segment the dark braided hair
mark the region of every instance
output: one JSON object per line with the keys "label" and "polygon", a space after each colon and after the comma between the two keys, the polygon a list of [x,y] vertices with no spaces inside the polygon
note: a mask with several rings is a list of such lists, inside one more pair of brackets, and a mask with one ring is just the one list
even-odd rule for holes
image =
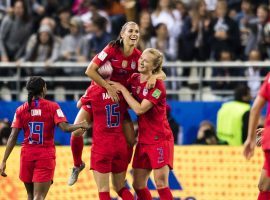
{"label": "dark braided hair", "polygon": [[44,79],[40,78],[42,77],[36,76],[32,76],[34,77],[30,77],[30,78],[26,85],[26,88],[28,92],[28,100],[29,112],[31,109],[31,104],[33,97],[37,96],[42,94],[43,90],[43,87],[44,89],[46,83],[45,83]]}

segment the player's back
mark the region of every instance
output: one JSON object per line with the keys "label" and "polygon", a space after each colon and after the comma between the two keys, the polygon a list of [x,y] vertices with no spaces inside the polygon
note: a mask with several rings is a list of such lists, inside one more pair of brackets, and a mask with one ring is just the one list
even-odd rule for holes
{"label": "player's back", "polygon": [[95,149],[98,147],[107,148],[112,147],[113,143],[119,144],[125,143],[125,139],[122,127],[122,123],[124,119],[124,115],[127,111],[127,107],[126,103],[121,95],[119,95],[121,101],[117,102],[113,102],[105,89],[97,85],[93,85],[92,91],[89,97],[90,99],[93,112],[93,148]]}
{"label": "player's back", "polygon": [[30,110],[27,102],[17,108],[16,112],[16,116],[17,120],[21,127],[24,131],[24,137],[23,146],[31,146],[35,145],[36,147],[49,146],[54,146],[54,137],[55,117],[56,111],[59,117],[64,117],[62,112],[58,105],[54,102],[41,98],[32,101],[31,108]]}

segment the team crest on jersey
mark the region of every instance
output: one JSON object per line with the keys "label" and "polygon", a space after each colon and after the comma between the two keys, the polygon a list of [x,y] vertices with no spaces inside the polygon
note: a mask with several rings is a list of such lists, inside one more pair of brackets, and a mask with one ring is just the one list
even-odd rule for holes
{"label": "team crest on jersey", "polygon": [[122,63],[122,67],[125,68],[126,68],[128,64],[127,60],[123,60]]}
{"label": "team crest on jersey", "polygon": [[136,67],[136,62],[134,61],[132,61],[131,66],[132,69],[135,69]]}
{"label": "team crest on jersey", "polygon": [[149,89],[145,88],[143,90],[143,96],[146,96],[148,94],[148,90]]}
{"label": "team crest on jersey", "polygon": [[98,58],[102,61],[104,61],[104,60],[107,56],[108,54],[105,52],[103,51],[98,54]]}
{"label": "team crest on jersey", "polygon": [[139,94],[141,89],[140,85],[139,88],[138,86],[136,91],[138,95]]}
{"label": "team crest on jersey", "polygon": [[31,112],[31,116],[41,116],[41,109],[32,109]]}

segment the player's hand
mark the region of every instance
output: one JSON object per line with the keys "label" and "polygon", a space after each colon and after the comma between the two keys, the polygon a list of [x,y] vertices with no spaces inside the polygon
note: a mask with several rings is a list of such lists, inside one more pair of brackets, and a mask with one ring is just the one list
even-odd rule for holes
{"label": "player's hand", "polygon": [[261,146],[261,142],[263,134],[262,134],[264,130],[264,128],[258,128],[256,131],[256,146],[260,147]]}
{"label": "player's hand", "polygon": [[244,144],[244,148],[243,153],[244,157],[248,160],[254,155],[254,150],[256,145],[255,140],[247,139]]}
{"label": "player's hand", "polygon": [[156,83],[157,80],[155,76],[152,75],[152,77],[151,75],[147,82],[146,87],[147,89],[151,89],[155,87]]}
{"label": "player's hand", "polygon": [[6,167],[6,163],[4,162],[2,162],[0,166],[0,172],[1,176],[6,177],[7,175],[5,172]]}
{"label": "player's hand", "polygon": [[80,124],[82,129],[85,130],[91,129],[90,128],[90,126],[86,120],[83,121],[78,124]]}
{"label": "player's hand", "polygon": [[114,87],[110,85],[108,85],[106,89],[113,102],[119,102],[119,97],[117,93],[117,89]]}
{"label": "player's hand", "polygon": [[109,81],[109,84],[115,88],[116,89],[118,90],[116,91],[122,91],[124,88],[125,87],[121,84],[117,82],[111,81]]}

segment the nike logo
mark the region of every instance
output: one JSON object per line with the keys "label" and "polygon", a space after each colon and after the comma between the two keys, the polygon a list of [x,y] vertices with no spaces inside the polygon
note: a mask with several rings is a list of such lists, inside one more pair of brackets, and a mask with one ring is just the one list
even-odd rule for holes
{"label": "nike logo", "polygon": [[111,59],[111,61],[115,61],[114,62],[119,60],[117,59]]}

